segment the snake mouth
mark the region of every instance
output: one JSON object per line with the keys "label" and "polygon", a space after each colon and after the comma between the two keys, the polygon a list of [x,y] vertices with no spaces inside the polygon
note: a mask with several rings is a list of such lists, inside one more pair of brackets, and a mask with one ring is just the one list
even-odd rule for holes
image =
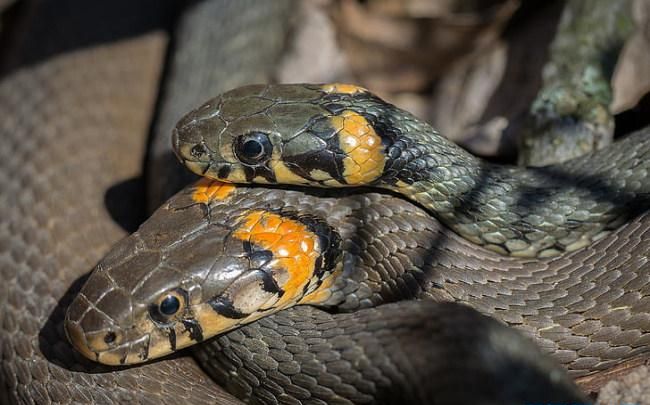
{"label": "snake mouth", "polygon": [[[249,172],[255,170],[245,165],[239,165],[221,161],[210,160],[206,161],[199,161],[191,159],[182,158],[182,164],[192,172],[202,177],[227,183],[248,183],[247,179],[251,176]],[[258,176],[257,181],[259,182],[263,182],[262,178]]]}
{"label": "snake mouth", "polygon": [[94,352],[95,356],[94,360],[102,364],[115,366],[141,363],[149,360],[150,338],[148,334],[142,336],[135,340],[124,343],[114,348],[99,352]]}

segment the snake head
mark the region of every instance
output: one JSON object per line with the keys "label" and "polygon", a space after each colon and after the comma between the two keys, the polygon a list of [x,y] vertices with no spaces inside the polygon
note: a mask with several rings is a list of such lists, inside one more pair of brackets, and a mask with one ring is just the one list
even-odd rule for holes
{"label": "snake head", "polygon": [[[162,207],[132,235],[117,244],[97,266],[69,307],[65,318],[65,329],[70,341],[76,349],[90,359],[109,365],[135,364],[163,356],[295,304],[315,290],[334,263],[334,252],[338,252],[338,238],[326,225],[312,218],[292,218],[264,210],[240,207],[245,204],[237,202],[237,191],[232,186],[203,181],[177,195]],[[267,203],[260,195],[260,205]]]}
{"label": "snake head", "polygon": [[183,164],[199,175],[234,183],[269,183],[326,186],[338,186],[370,184],[382,175],[385,167],[387,146],[395,139],[389,133],[375,129],[383,126],[378,124],[387,109],[395,108],[360,87],[339,84],[321,85],[292,84],[288,85],[254,85],[235,89],[211,100],[182,118],[175,127],[172,137],[173,149]]}

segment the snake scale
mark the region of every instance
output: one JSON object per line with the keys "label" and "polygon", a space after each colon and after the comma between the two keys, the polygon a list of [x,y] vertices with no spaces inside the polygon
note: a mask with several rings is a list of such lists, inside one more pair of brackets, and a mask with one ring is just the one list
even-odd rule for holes
{"label": "snake scale", "polygon": [[[11,402],[39,403],[102,402],[128,402],[153,403],[174,400],[204,403],[233,401],[199,371],[189,358],[183,357],[134,368],[112,371],[86,361],[74,353],[63,343],[62,312],[70,298],[59,301],[72,281],[88,270],[120,233],[103,209],[105,202],[98,198],[109,185],[136,173],[136,159],[130,167],[124,165],[125,151],[137,155],[141,147],[129,133],[144,133],[148,110],[115,108],[121,105],[151,105],[162,41],[153,34],[139,39],[122,41],[92,49],[77,50],[63,56],[52,56],[52,49],[45,50],[46,62],[34,63],[4,76],[2,96],[4,115],[16,118],[4,123],[3,132],[10,141],[1,147],[3,184],[7,184],[0,206],[4,217],[13,219],[2,223],[2,272],[6,282],[3,286],[2,341],[3,384],[7,387],[6,395]],[[326,323],[332,315],[309,308],[297,308],[247,327],[248,337],[235,332],[219,339],[219,346],[232,341],[254,349],[256,330],[274,329],[273,323],[303,331],[299,321],[308,317]],[[501,328],[472,312],[465,315],[475,326],[484,323],[487,330]],[[151,5],[145,4],[135,10],[128,4],[129,15],[151,17]],[[14,107],[35,94],[42,97],[34,102],[34,107],[15,112]],[[403,303],[385,310],[399,320],[409,303]],[[356,322],[353,314],[341,323],[344,332]],[[444,307],[432,307],[430,313],[445,319]],[[360,319],[371,319],[380,315],[373,311],[360,313]],[[59,2],[57,6],[64,10],[80,4]],[[128,5],[117,2],[116,10],[123,15]],[[89,106],[112,113],[94,115]],[[75,150],[76,159],[62,159],[70,150]],[[72,174],[79,177],[74,187],[68,180]],[[88,83],[111,83],[107,86],[88,86]],[[126,74],[130,81],[114,80]],[[57,108],[66,105],[65,116]],[[40,107],[44,99],[50,109]],[[569,388],[564,398],[574,395]],[[75,284],[69,293],[74,293],[79,286]],[[619,240],[630,237],[615,235]],[[451,399],[462,402],[462,396]],[[85,190],[80,199],[79,188]],[[79,66],[91,67],[78,71]],[[643,217],[637,221],[643,227]],[[408,329],[408,320],[402,320]]]}

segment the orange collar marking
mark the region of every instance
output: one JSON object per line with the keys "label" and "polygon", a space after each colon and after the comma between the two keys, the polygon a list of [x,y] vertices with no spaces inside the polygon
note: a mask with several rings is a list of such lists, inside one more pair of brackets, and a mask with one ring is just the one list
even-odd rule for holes
{"label": "orange collar marking", "polygon": [[341,115],[330,118],[332,125],[338,132],[340,147],[347,156],[343,159],[344,169],[343,176],[348,184],[353,185],[367,184],[377,179],[383,172],[386,160],[381,139],[370,124],[364,117],[353,111],[345,110]]}
{"label": "orange collar marking", "polygon": [[232,235],[241,240],[248,241],[252,244],[272,252],[273,258],[270,263],[270,267],[274,270],[274,278],[283,280],[283,273],[287,272],[288,278],[283,283],[277,282],[285,293],[276,304],[276,308],[282,308],[295,303],[300,299],[305,286],[311,280],[315,270],[316,262],[322,251],[318,236],[299,221],[284,217],[274,213],[263,211],[253,211],[244,216],[244,222]]}

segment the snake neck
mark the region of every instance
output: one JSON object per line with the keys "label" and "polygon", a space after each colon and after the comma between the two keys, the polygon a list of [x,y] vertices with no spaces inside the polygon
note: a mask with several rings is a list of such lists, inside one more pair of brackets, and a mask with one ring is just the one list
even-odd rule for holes
{"label": "snake neck", "polygon": [[373,125],[379,132],[390,127],[392,132],[381,137],[388,140],[386,165],[378,186],[397,192],[422,205],[453,230],[470,241],[502,254],[523,257],[549,257],[584,247],[603,236],[646,208],[650,203],[650,181],[646,175],[650,170],[650,135],[648,131],[635,134],[605,150],[558,165],[539,168],[523,168],[490,164],[472,155],[445,139],[431,127],[396,107],[390,106],[391,110],[386,114],[367,116],[374,120]]}

